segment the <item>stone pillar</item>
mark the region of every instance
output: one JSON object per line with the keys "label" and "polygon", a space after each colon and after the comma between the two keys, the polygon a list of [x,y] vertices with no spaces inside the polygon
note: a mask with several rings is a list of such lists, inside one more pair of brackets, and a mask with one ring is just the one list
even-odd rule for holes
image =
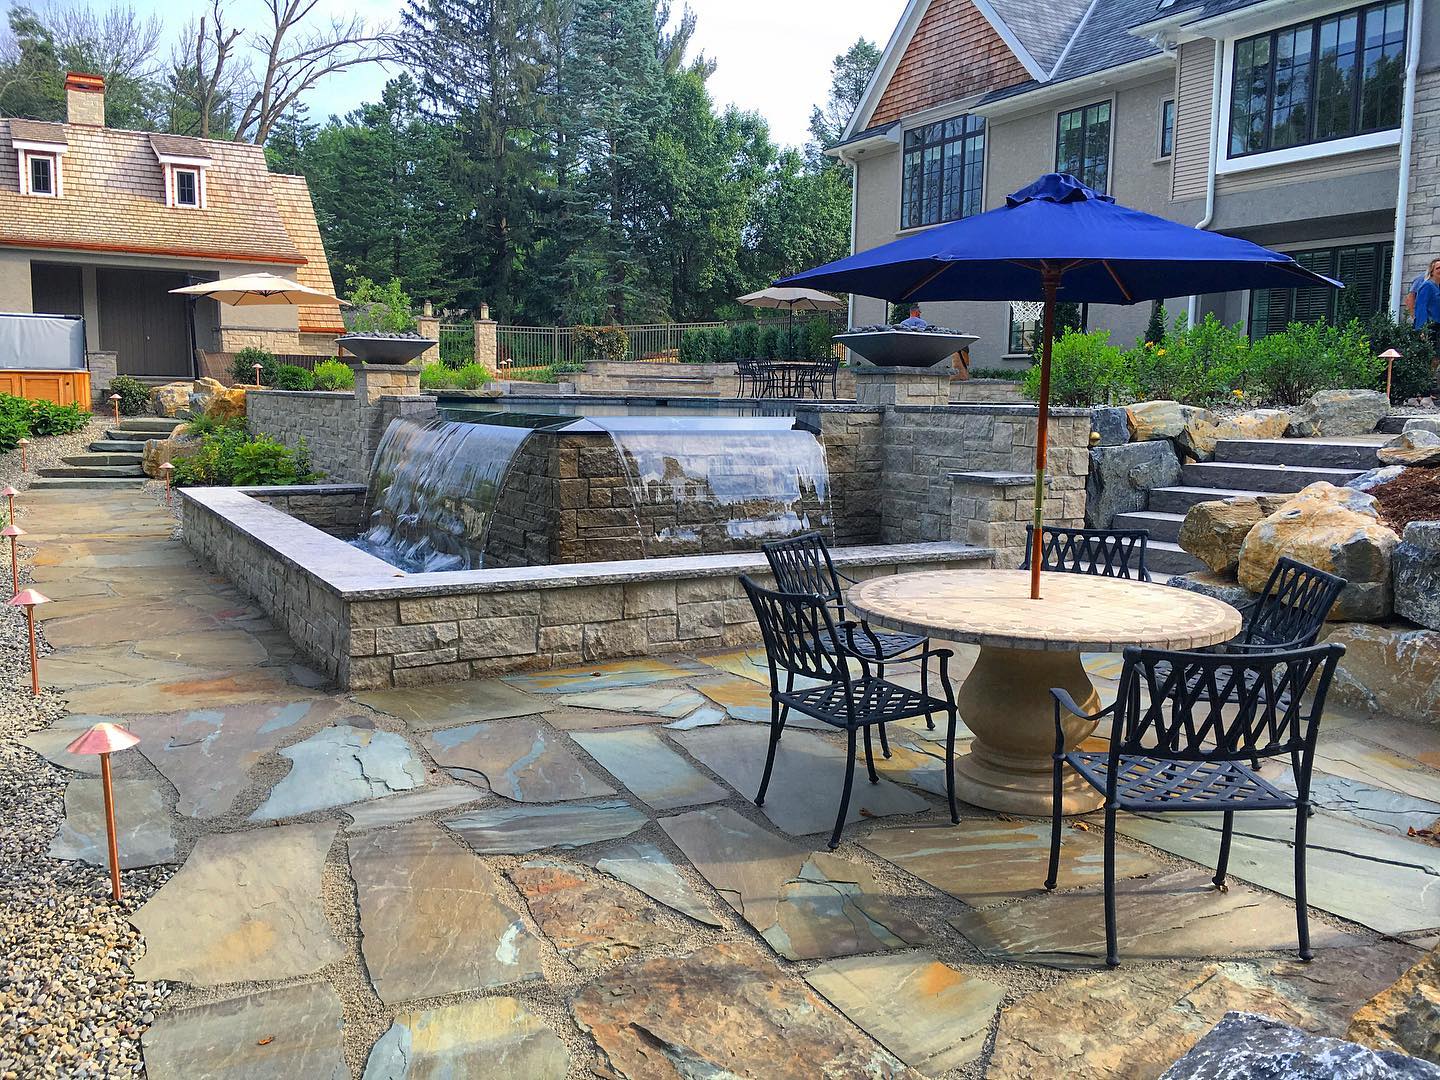
{"label": "stone pillar", "polygon": [[99,408],[103,405],[106,390],[117,373],[117,353],[113,351],[91,351],[86,354],[87,367],[90,373],[90,383],[92,399],[92,408]]}
{"label": "stone pillar", "polygon": [[480,311],[481,317],[474,322],[474,361],[492,372],[497,370],[498,347],[497,342],[497,323],[489,317],[488,305],[482,304]]}
{"label": "stone pillar", "polygon": [[419,360],[420,365],[440,361],[439,341],[440,329],[440,320],[433,315],[429,302],[425,306],[425,313],[417,318],[417,332],[423,337],[434,339],[438,343],[420,355]]}
{"label": "stone pillar", "polygon": [[1415,112],[1411,151],[1408,201],[1401,296],[1415,277],[1425,272],[1429,260],[1440,255],[1440,194],[1440,69],[1422,69],[1417,74],[1415,93]]}
{"label": "stone pillar", "polygon": [[[1015,569],[1024,559],[1027,524],[1033,521],[1034,474],[1003,472],[962,472],[951,474],[952,488],[951,512],[952,524],[952,540],[995,549],[992,567],[999,569]],[[1050,503],[1047,498],[1046,522],[1059,523],[1064,503]],[[1047,496],[1052,488],[1047,483]]]}
{"label": "stone pillar", "polygon": [[882,367],[861,366],[854,368],[856,403],[863,406],[912,405],[936,406],[949,404],[951,373],[948,365],[942,368]]}
{"label": "stone pillar", "polygon": [[433,417],[437,413],[436,397],[420,395],[420,368],[415,364],[399,365],[367,364],[351,360],[349,364],[355,372],[355,400],[356,432],[362,477],[368,478],[378,444],[390,422],[400,415],[422,418]]}

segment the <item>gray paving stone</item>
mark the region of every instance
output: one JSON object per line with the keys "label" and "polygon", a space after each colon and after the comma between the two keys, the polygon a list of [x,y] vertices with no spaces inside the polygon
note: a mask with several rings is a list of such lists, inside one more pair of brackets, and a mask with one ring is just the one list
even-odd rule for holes
{"label": "gray paving stone", "polygon": [[730,796],[730,792],[703,774],[667,745],[655,732],[646,730],[575,733],[574,739],[632,793],[657,810],[665,810],[723,800]]}
{"label": "gray paving stone", "polygon": [[425,732],[462,724],[545,713],[556,707],[551,700],[521,691],[498,679],[470,681],[434,686],[368,692],[352,695],[355,701],[403,720],[412,732]]}
{"label": "gray paving stone", "polygon": [[569,695],[564,699],[567,706],[591,709],[641,713],[670,718],[679,718],[687,715],[705,704],[706,699],[695,691],[683,686],[654,685],[591,691]]}
{"label": "gray paving stone", "polygon": [[664,725],[667,729],[678,730],[691,730],[695,728],[719,725],[727,718],[727,714],[722,710],[713,706],[703,706],[687,716]]}
{"label": "gray paving stone", "polygon": [[[154,779],[115,779],[114,792],[117,843],[122,869],[132,869],[176,861],[174,826],[160,786]],[[83,861],[95,865],[109,867],[108,844],[101,782],[97,779],[75,779],[67,785],[64,796],[65,818],[50,845],[49,852],[52,858]]]}
{"label": "gray paving stone", "polygon": [[522,854],[549,848],[567,849],[627,836],[644,826],[648,819],[623,800],[613,799],[593,802],[507,807],[478,810],[444,821],[445,825],[481,854]]}
{"label": "gray paving stone", "polygon": [[601,855],[586,856],[582,860],[645,893],[653,899],[693,919],[710,926],[722,925],[703,898],[687,882],[667,855],[657,845],[641,842],[630,842],[609,848]]}
{"label": "gray paving stone", "polygon": [[[1388,789],[1430,803],[1440,803],[1440,770],[1409,757],[1407,753],[1371,745],[1359,738],[1321,740],[1316,750],[1315,769],[1330,775],[1351,779],[1367,785]],[[1365,734],[1365,726],[1348,730],[1347,734]]]}
{"label": "gray paving stone", "polygon": [[348,1080],[350,1073],[343,1054],[341,1002],[327,983],[311,983],[279,988],[164,1013],[145,1032],[142,1038],[146,1075],[153,1080]]}
{"label": "gray paving stone", "polygon": [[[1320,809],[1365,825],[1405,836],[1411,829],[1436,831],[1440,823],[1440,804],[1342,776],[1334,776],[1316,771],[1312,773],[1310,792],[1312,801]],[[1277,779],[1277,786],[1293,793],[1296,789],[1291,770],[1286,768]]]}
{"label": "gray paving stone", "polygon": [[279,751],[292,762],[291,770],[271,791],[266,801],[249,816],[251,821],[274,820],[376,798],[422,786],[425,782],[425,768],[404,738],[391,732],[342,725],[326,728],[302,742]]}
{"label": "gray paving stone", "polygon": [[[787,731],[777,751],[774,770],[763,813],[781,829],[795,836],[829,831],[833,827],[843,785],[845,755],[843,746],[803,731]],[[770,735],[762,728],[721,727],[677,733],[675,737],[685,749],[744,796],[752,799],[758,790]],[[922,812],[930,808],[928,801],[883,778],[876,784],[869,783],[859,762],[846,821]]]}
{"label": "gray paving stone", "polygon": [[451,784],[417,789],[346,808],[345,812],[352,820],[346,831],[352,834],[411,820],[438,811],[449,810],[485,797],[485,792],[469,784]]}
{"label": "gray paving stone", "polygon": [[539,945],[515,911],[500,900],[500,886],[491,870],[437,826],[418,821],[393,830],[379,831],[350,841],[349,857],[359,908],[365,968],[378,996],[388,1004],[480,989],[541,977]]}
{"label": "gray paving stone", "polygon": [[560,1080],[567,1075],[571,1055],[559,1037],[518,999],[503,996],[464,1001],[431,1009],[400,1012],[389,1030],[377,1042],[369,1054],[362,1080],[459,1080],[466,1077],[513,1077],[517,1080]]}
{"label": "gray paving stone", "polygon": [[487,786],[497,794],[518,802],[551,802],[615,794],[614,789],[583,765],[570,749],[566,737],[550,731],[531,719],[472,724],[433,733],[422,740],[434,760],[454,778]]}
{"label": "gray paving stone", "polygon": [[342,954],[324,914],[321,896],[322,868],[338,827],[334,822],[320,822],[201,837],[183,867],[130,918],[146,939],[146,953],[134,966],[135,978],[174,980],[201,986],[291,978],[311,974]]}
{"label": "gray paving stone", "polygon": [[570,694],[646,685],[673,680],[695,673],[693,668],[684,666],[667,659],[634,659],[605,662],[565,669],[554,669],[540,673],[504,676],[503,680],[513,687],[533,693],[551,693]]}

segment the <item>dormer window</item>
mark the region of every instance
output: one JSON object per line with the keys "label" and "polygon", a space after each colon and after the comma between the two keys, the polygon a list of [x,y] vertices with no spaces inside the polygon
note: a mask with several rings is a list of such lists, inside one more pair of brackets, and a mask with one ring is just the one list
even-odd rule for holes
{"label": "dormer window", "polygon": [[38,154],[26,154],[29,171],[29,192],[34,195],[49,196],[56,195],[56,178],[55,159],[54,155]]}
{"label": "dormer window", "polygon": [[8,122],[11,144],[17,155],[19,194],[53,198],[63,196],[62,159],[68,148],[64,128],[60,124],[19,119],[12,119]]}
{"label": "dormer window", "polygon": [[187,137],[151,134],[149,141],[163,172],[165,204],[170,207],[192,209],[205,209],[207,205],[206,171],[213,163],[209,155],[209,145],[201,140]]}
{"label": "dormer window", "polygon": [[200,204],[200,181],[198,169],[175,167],[174,172],[174,198],[176,206],[198,208]]}

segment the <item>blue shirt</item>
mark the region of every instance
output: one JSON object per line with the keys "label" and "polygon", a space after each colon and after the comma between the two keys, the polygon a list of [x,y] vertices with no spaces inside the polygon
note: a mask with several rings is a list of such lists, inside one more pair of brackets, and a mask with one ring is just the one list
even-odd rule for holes
{"label": "blue shirt", "polygon": [[1416,295],[1413,327],[1419,329],[1430,323],[1440,323],[1440,287],[1428,279],[1419,286]]}

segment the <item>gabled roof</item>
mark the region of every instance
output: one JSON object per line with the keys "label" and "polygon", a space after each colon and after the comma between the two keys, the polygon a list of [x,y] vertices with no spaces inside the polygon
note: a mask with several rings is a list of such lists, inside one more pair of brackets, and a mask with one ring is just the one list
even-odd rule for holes
{"label": "gabled roof", "polygon": [[63,145],[67,142],[63,125],[58,123],[19,119],[13,119],[9,122],[11,138],[15,141]]}
{"label": "gabled roof", "polygon": [[1097,0],[987,0],[997,18],[1004,23],[1045,73],[1053,73],[1081,21]]}
{"label": "gabled roof", "polygon": [[158,158],[176,157],[203,160],[211,158],[208,148],[211,144],[205,140],[190,137],[153,133],[149,137],[150,145]]}
{"label": "gabled roof", "polygon": [[[294,281],[334,295],[334,286],[307,183],[303,176],[271,174],[270,178],[282,222],[294,243],[307,261],[295,270]],[[345,332],[339,306],[332,304],[308,304],[297,306],[298,328],[303,332]]]}

